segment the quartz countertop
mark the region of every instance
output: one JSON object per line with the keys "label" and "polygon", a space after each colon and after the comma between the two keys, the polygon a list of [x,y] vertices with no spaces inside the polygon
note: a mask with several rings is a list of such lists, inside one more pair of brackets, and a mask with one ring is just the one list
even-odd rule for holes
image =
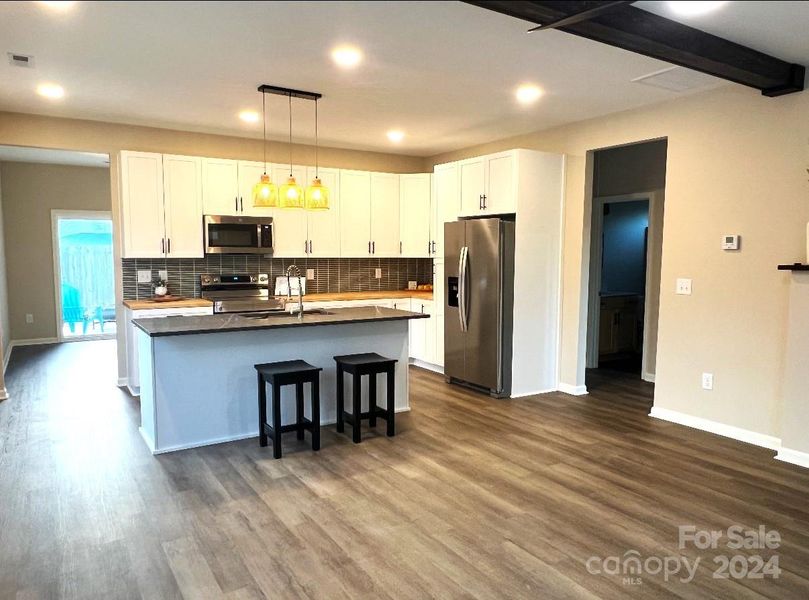
{"label": "quartz countertop", "polygon": [[313,293],[304,295],[304,302],[339,301],[374,300],[416,298],[423,300],[433,300],[433,291],[419,290],[390,290],[388,291],[348,292],[330,293]]}
{"label": "quartz countertop", "polygon": [[202,334],[297,327],[320,326],[371,322],[430,318],[426,314],[372,306],[370,307],[343,308],[331,309],[323,313],[313,313],[305,314],[302,319],[297,316],[281,312],[260,320],[239,313],[192,316],[186,316],[134,319],[133,324],[151,337]]}

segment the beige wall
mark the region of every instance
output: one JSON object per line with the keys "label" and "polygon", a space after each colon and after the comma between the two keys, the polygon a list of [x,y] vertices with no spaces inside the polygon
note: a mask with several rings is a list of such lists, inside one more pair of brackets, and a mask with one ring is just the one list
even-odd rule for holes
{"label": "beige wall", "polygon": [[[668,152],[655,405],[768,435],[779,436],[789,277],[774,268],[780,263],[805,259],[805,224],[809,218],[809,187],[806,175],[809,134],[809,94],[805,93],[771,99],[737,86],[730,86],[636,111],[630,111],[541,132],[537,132],[433,157],[425,162],[425,167],[465,157],[515,147],[532,148],[571,154],[567,179],[563,277],[562,356],[561,381],[573,385],[583,381],[582,362],[586,309],[589,203],[585,190],[585,157],[587,150],[664,137],[668,138]],[[721,235],[738,232],[743,238],[741,252],[731,253],[720,250]],[[676,277],[693,277],[693,296],[677,296],[673,292]],[[702,391],[699,377],[703,371],[715,373],[714,391]]]}
{"label": "beige wall", "polygon": [[[10,332],[12,341],[57,337],[51,216],[51,209],[111,211],[109,168],[100,168],[5,162],[0,164],[0,176],[4,205],[7,269],[9,286]],[[24,320],[27,313],[33,314],[34,322],[29,324]]]}
{"label": "beige wall", "polygon": [[4,379],[4,371],[5,359],[8,355],[10,339],[9,332],[9,318],[6,267],[5,248],[3,218],[2,183],[2,174],[0,174],[0,400],[5,399],[7,396]]}
{"label": "beige wall", "polygon": [[[116,274],[116,298],[119,304],[123,296],[120,268],[120,222],[118,188],[118,167],[117,154],[122,150],[133,150],[250,160],[262,160],[263,144],[260,140],[82,120],[57,118],[16,113],[0,112],[0,144],[106,153],[110,156],[110,192],[114,224],[118,241],[115,248]],[[405,173],[422,171],[424,158],[371,152],[320,147],[319,158],[321,166]],[[118,356],[119,384],[126,376],[125,345],[123,311],[118,311]],[[267,149],[267,160],[277,162],[288,161],[288,145],[281,142],[269,142]],[[314,147],[294,145],[293,150],[294,161],[300,164],[314,164]]]}

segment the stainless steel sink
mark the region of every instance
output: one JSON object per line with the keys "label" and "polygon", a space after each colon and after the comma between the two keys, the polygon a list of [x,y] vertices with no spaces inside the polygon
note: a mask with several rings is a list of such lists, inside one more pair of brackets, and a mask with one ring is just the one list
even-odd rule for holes
{"label": "stainless steel sink", "polygon": [[[263,311],[261,312],[257,312],[242,314],[241,317],[254,320],[260,320],[283,317],[298,316],[298,312],[280,311]],[[309,310],[304,310],[303,315],[330,315],[335,314],[324,309],[307,309]]]}

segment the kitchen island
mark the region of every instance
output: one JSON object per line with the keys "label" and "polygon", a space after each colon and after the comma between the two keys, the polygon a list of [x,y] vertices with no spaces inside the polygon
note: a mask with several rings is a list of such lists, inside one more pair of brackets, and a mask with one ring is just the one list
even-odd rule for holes
{"label": "kitchen island", "polygon": [[[140,371],[141,434],[153,454],[258,436],[258,410],[255,363],[300,359],[322,368],[320,388],[321,424],[336,421],[335,355],[374,352],[398,360],[395,379],[396,412],[409,410],[407,367],[409,319],[429,318],[424,314],[372,306],[315,311],[302,317],[286,314],[261,316],[237,314],[136,319],[133,323],[138,331],[139,366]],[[288,386],[282,390],[282,423],[292,423],[294,412],[294,386]],[[379,377],[377,399],[381,403],[385,397],[385,377]],[[367,410],[367,381],[363,381],[363,411]]]}

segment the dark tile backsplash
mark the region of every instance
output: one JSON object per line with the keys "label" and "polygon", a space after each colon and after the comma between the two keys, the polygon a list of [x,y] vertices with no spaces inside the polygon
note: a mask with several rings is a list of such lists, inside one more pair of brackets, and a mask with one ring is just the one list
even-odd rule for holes
{"label": "dark tile backsplash", "polygon": [[[307,293],[324,293],[399,290],[406,289],[408,281],[416,280],[419,284],[432,283],[432,259],[386,258],[334,259],[301,258],[297,259],[270,259],[253,255],[209,255],[202,259],[123,259],[123,299],[141,299],[152,297],[152,284],[137,284],[137,270],[151,270],[153,280],[157,278],[159,270],[167,270],[170,294],[197,298],[200,294],[199,276],[205,273],[269,273],[272,293],[276,276],[284,275],[289,265],[296,264],[304,274],[307,269],[315,269],[315,280],[307,280]],[[373,272],[377,268],[382,268],[382,279],[376,279]]]}

